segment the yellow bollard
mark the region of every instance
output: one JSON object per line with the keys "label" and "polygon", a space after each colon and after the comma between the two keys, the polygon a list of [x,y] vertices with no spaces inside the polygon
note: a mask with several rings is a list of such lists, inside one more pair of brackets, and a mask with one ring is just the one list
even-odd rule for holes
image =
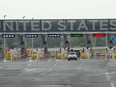
{"label": "yellow bollard", "polygon": [[58,53],[59,52],[55,51],[55,59],[59,58],[58,57]]}
{"label": "yellow bollard", "polygon": [[13,57],[11,52],[10,54],[10,60],[13,60],[12,56]]}
{"label": "yellow bollard", "polygon": [[90,60],[90,51],[87,52],[88,60]]}
{"label": "yellow bollard", "polygon": [[8,61],[8,52],[6,52],[6,58]]}
{"label": "yellow bollard", "polygon": [[64,52],[62,52],[62,59],[63,61],[65,57],[64,56]]}
{"label": "yellow bollard", "polygon": [[84,52],[82,50],[82,58],[84,58]]}
{"label": "yellow bollard", "polygon": [[83,55],[83,53],[80,49],[80,59],[82,59]]}
{"label": "yellow bollard", "polygon": [[64,53],[64,58],[67,58],[67,53]]}
{"label": "yellow bollard", "polygon": [[36,54],[36,60],[40,60],[40,53],[38,51]]}
{"label": "yellow bollard", "polygon": [[106,50],[105,51],[105,59],[107,59],[108,54]]}
{"label": "yellow bollard", "polygon": [[14,53],[12,53],[14,52],[10,53],[10,60],[14,60]]}
{"label": "yellow bollard", "polygon": [[112,52],[112,59],[115,59],[115,54],[116,53]]}
{"label": "yellow bollard", "polygon": [[33,52],[30,52],[30,61],[34,60],[33,59]]}
{"label": "yellow bollard", "polygon": [[105,59],[107,59],[108,55],[108,49],[106,47],[105,52]]}
{"label": "yellow bollard", "polygon": [[7,60],[7,55],[6,57],[7,53],[6,50],[5,52],[4,50],[4,60]]}
{"label": "yellow bollard", "polygon": [[6,51],[4,56],[4,60],[8,60],[8,52]]}

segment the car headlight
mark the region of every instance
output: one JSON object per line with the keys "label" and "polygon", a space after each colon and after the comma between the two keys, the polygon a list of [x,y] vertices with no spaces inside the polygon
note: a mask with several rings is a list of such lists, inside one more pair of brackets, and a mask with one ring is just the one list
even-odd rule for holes
{"label": "car headlight", "polygon": [[76,55],[73,55],[73,57],[76,57]]}

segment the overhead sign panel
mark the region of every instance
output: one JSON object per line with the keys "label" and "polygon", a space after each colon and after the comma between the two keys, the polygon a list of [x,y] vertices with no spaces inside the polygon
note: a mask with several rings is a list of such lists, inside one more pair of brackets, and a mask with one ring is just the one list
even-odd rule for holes
{"label": "overhead sign panel", "polygon": [[6,20],[0,20],[0,32],[113,32],[115,31],[116,33],[116,19],[51,19],[35,20],[8,20],[4,19]]}
{"label": "overhead sign panel", "polygon": [[60,37],[60,34],[48,34],[48,37]]}
{"label": "overhead sign panel", "polygon": [[101,33],[97,33],[92,35],[95,37],[105,37],[105,34]]}
{"label": "overhead sign panel", "polygon": [[38,36],[38,34],[25,34],[25,37],[28,38],[37,38]]}
{"label": "overhead sign panel", "polygon": [[71,37],[83,37],[83,34],[71,34]]}
{"label": "overhead sign panel", "polygon": [[115,44],[116,44],[116,38],[112,38],[112,43]]}
{"label": "overhead sign panel", "polygon": [[15,38],[15,34],[2,34],[1,37],[4,38]]}

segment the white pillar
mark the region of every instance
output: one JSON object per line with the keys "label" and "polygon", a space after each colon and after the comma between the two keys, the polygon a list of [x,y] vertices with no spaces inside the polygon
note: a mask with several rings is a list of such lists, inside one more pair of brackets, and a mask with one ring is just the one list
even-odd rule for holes
{"label": "white pillar", "polygon": [[32,50],[33,48],[33,37],[32,39]]}
{"label": "white pillar", "polygon": [[106,48],[108,46],[107,39],[107,33],[106,36]]}
{"label": "white pillar", "polygon": [[[4,38],[4,52],[6,48],[6,38]],[[5,16],[4,14],[4,22],[5,20],[6,14]],[[5,33],[4,32],[4,34],[5,34]]]}

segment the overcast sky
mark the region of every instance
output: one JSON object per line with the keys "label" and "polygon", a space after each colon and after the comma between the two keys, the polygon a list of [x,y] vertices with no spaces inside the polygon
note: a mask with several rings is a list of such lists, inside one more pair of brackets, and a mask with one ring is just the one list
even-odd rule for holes
{"label": "overcast sky", "polygon": [[33,19],[31,18],[40,19],[47,19],[45,18],[54,19],[78,19],[101,18],[116,18],[116,0],[0,0],[0,19],[3,19],[5,14],[6,16],[7,14],[6,19],[22,19],[24,15],[25,17],[25,19]]}

